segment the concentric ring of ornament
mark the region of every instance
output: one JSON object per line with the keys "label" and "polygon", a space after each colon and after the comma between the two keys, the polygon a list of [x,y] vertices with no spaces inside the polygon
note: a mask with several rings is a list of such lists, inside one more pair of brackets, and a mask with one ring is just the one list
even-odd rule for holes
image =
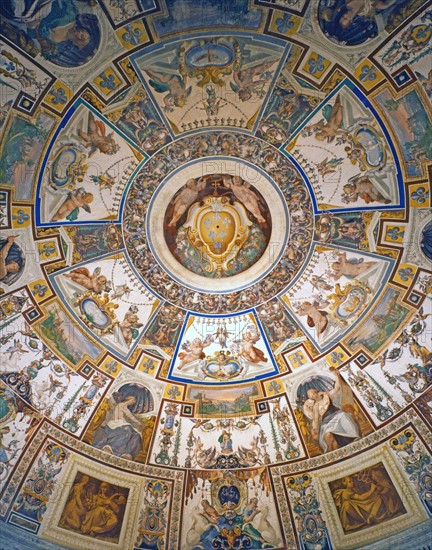
{"label": "concentric ring of ornament", "polygon": [[[181,139],[164,147],[143,166],[131,184],[123,211],[123,232],[129,259],[136,273],[155,293],[176,306],[198,312],[214,313],[238,312],[268,301],[287,287],[300,270],[307,256],[313,235],[313,216],[312,203],[306,183],[291,161],[272,146],[257,138],[234,132],[209,132]],[[154,193],[170,174],[191,161],[209,157],[232,157],[239,162],[245,161],[266,173],[267,177],[276,183],[288,207],[290,235],[277,263],[270,272],[243,290],[230,291],[227,287],[222,294],[186,288],[172,277],[158,262],[152,253],[146,230],[148,209]]]}

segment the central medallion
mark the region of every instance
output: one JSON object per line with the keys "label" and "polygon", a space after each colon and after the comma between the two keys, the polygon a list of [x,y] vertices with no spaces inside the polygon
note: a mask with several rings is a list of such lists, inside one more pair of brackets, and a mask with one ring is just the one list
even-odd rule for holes
{"label": "central medallion", "polygon": [[216,278],[230,277],[243,272],[253,265],[262,256],[268,245],[272,226],[270,213],[265,200],[255,187],[238,175],[216,173],[188,179],[186,183],[174,196],[167,206],[164,221],[164,234],[165,240],[172,254],[184,267],[197,274],[205,277]]}
{"label": "central medallion", "polygon": [[[253,283],[266,274],[275,264],[283,251],[288,235],[288,211],[282,195],[277,187],[265,173],[239,159],[212,158],[189,163],[170,175],[157,190],[149,207],[147,222],[147,232],[152,252],[167,272],[184,285],[197,290],[216,293],[238,290]],[[272,222],[272,215],[278,218],[277,228]],[[271,213],[268,204],[273,204]],[[275,245],[270,249],[270,240]]]}

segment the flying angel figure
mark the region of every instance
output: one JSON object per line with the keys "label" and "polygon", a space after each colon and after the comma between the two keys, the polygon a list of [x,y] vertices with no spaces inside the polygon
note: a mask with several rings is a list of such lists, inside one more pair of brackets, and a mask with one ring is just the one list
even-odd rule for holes
{"label": "flying angel figure", "polygon": [[48,388],[48,392],[49,396],[56,392],[57,389],[64,388],[64,384],[62,383],[51,375],[52,374],[49,374],[49,378],[50,384]]}
{"label": "flying angel figure", "polygon": [[78,188],[69,192],[63,203],[60,206],[52,217],[50,221],[59,221],[63,219],[66,219],[72,222],[78,219],[81,207],[86,213],[91,213],[91,209],[89,205],[93,202],[94,198],[93,194],[86,191],[82,186]]}
{"label": "flying angel figure", "polygon": [[105,154],[113,155],[119,151],[120,147],[114,140],[114,133],[112,132],[106,135],[106,125],[101,121],[96,119],[92,113],[90,113],[86,132],[81,129],[78,129],[78,136],[85,142],[86,146],[89,150],[88,156],[91,156],[98,151]]}
{"label": "flying angel figure", "polygon": [[37,333],[36,333],[31,329],[30,325],[26,322],[25,323],[25,329],[20,331],[22,335],[27,337],[30,338],[38,338]]}
{"label": "flying angel figure", "polygon": [[101,189],[109,189],[109,190],[115,185],[116,181],[115,177],[107,175],[108,174],[102,174],[98,175],[91,175],[90,178],[93,182],[93,183],[98,184]]}
{"label": "flying angel figure", "polygon": [[325,304],[321,305],[319,301],[314,300],[314,302],[305,301],[300,304],[297,308],[297,314],[303,316],[304,314],[307,318],[307,325],[312,328],[315,328],[318,336],[319,336],[324,332],[328,325],[329,321],[328,317],[328,313],[321,308],[326,307]]}
{"label": "flying angel figure", "polygon": [[258,436],[255,436],[250,443],[250,447],[248,448],[243,446],[239,446],[238,450],[238,454],[243,462],[244,462],[249,466],[254,466],[258,464],[264,464],[260,458],[261,454],[261,450],[258,445],[259,441]]}
{"label": "flying angel figure", "polygon": [[105,275],[101,275],[101,267],[96,267],[91,275],[90,271],[85,267],[81,267],[73,270],[69,273],[64,274],[64,276],[70,279],[74,282],[82,286],[88,290],[94,291],[96,293],[101,293],[102,291],[109,292],[111,289],[111,284]]}
{"label": "flying angel figure", "polygon": [[173,111],[175,107],[183,108],[186,104],[189,97],[192,91],[192,86],[187,87],[185,79],[179,75],[164,73],[148,68],[145,71],[150,78],[149,83],[152,88],[158,93],[162,93],[169,92],[163,97],[164,105],[163,110],[168,113]]}
{"label": "flying angel figure", "polygon": [[322,276],[316,275],[312,275],[310,281],[314,289],[319,290],[325,291],[329,291],[333,289],[332,285],[327,282]]}
{"label": "flying angel figure", "polygon": [[210,449],[205,449],[200,437],[198,436],[195,440],[195,449],[194,456],[195,454],[195,459],[199,466],[202,468],[210,467],[214,462],[216,455],[216,449],[214,446],[209,448]]}
{"label": "flying angel figure", "polygon": [[124,296],[128,297],[130,293],[134,289],[130,288],[127,284],[123,284],[119,286],[118,286],[112,296],[112,299],[120,298]]}
{"label": "flying angel figure", "polygon": [[5,352],[5,353],[9,353],[9,360],[10,358],[11,360],[15,353],[21,354],[26,353],[29,351],[25,349],[24,349],[22,344],[18,339],[14,339],[14,345],[8,348]]}
{"label": "flying angel figure", "polygon": [[180,361],[178,368],[180,370],[185,366],[195,361],[200,359],[204,359],[206,356],[203,349],[213,343],[213,338],[211,335],[207,335],[204,341],[199,338],[195,338],[191,341],[185,341],[181,347],[183,351],[178,354]]}
{"label": "flying angel figure", "polygon": [[333,158],[329,160],[327,156],[326,158],[319,163],[315,165],[319,174],[324,178],[326,175],[330,174],[335,173],[338,166],[343,162],[343,158]]}
{"label": "flying angel figure", "polygon": [[320,141],[326,141],[329,143],[333,142],[337,135],[345,133],[341,128],[343,123],[343,110],[340,98],[340,94],[338,94],[332,107],[329,104],[325,105],[322,111],[324,118],[310,127],[315,133],[315,137]]}
{"label": "flying angel figure", "polygon": [[428,317],[432,315],[431,313],[425,313],[424,308],[422,305],[413,318],[413,321],[423,321]]}
{"label": "flying angel figure", "polygon": [[226,348],[228,340],[230,334],[234,334],[232,331],[228,331],[226,327],[219,326],[216,331],[215,338],[218,342],[221,348]]}

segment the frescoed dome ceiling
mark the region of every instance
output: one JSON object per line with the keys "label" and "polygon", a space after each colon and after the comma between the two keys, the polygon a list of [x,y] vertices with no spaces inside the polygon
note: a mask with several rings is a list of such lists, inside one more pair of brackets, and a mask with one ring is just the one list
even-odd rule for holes
{"label": "frescoed dome ceiling", "polygon": [[431,204],[432,130],[432,3],[412,0],[2,0],[0,23],[0,226],[0,539],[5,547],[141,550],[280,549],[418,549],[430,546],[432,506],[432,229]]}

